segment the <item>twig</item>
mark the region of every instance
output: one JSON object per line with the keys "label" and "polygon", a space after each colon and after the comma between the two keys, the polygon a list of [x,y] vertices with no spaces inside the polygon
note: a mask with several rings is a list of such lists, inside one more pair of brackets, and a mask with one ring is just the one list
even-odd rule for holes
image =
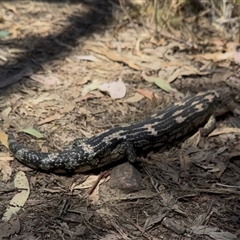
{"label": "twig", "polygon": [[196,192],[208,193],[217,194],[235,194],[240,195],[240,191],[237,191],[229,189],[225,189],[221,188],[217,189],[206,189],[196,188],[194,189],[188,189],[185,191]]}
{"label": "twig", "polygon": [[88,195],[91,195],[94,190],[99,183],[102,178],[107,178],[105,177],[109,176],[109,172],[107,171],[103,171],[105,172],[101,172],[98,177],[96,181],[93,185],[87,192]]}

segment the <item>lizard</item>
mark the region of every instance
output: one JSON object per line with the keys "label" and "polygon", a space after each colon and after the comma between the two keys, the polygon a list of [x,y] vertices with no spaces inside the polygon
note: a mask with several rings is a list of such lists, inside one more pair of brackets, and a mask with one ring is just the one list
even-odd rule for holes
{"label": "lizard", "polygon": [[109,164],[120,160],[126,157],[130,163],[135,163],[139,152],[154,148],[161,150],[169,146],[176,146],[201,129],[202,136],[206,135],[214,129],[215,120],[215,116],[219,115],[231,110],[232,96],[219,90],[206,91],[208,92],[199,93],[194,96],[186,98],[167,107],[147,118],[123,127],[119,126],[107,130],[87,139],[83,138],[77,138],[61,151],[55,153],[39,152],[29,149],[17,142],[12,132],[8,133],[8,141],[9,149],[12,153],[20,162],[29,167],[38,170],[56,173],[83,173],[97,169]]}

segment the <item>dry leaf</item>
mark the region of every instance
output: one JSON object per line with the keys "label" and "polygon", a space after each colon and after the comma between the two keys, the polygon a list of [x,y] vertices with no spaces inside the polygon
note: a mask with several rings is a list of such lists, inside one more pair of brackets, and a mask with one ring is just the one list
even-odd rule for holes
{"label": "dry leaf", "polygon": [[99,90],[101,91],[108,92],[112,99],[119,99],[123,98],[126,94],[126,87],[124,83],[120,77],[119,80],[114,82],[104,83],[99,86]]}
{"label": "dry leaf", "polygon": [[69,103],[63,107],[59,112],[62,114],[63,114],[73,111],[75,107],[75,104]]}
{"label": "dry leaf", "polygon": [[200,225],[196,226],[197,225],[191,227],[192,234],[193,233],[197,236],[207,236],[205,237],[206,239],[208,235],[211,239],[216,240],[236,240],[239,238],[236,235],[229,232],[223,231],[219,229],[216,227],[209,227],[205,225]]}
{"label": "dry leaf", "polygon": [[83,85],[90,81],[92,78],[92,74],[89,74],[87,75],[82,78],[78,80],[76,84],[79,85]]}
{"label": "dry leaf", "polygon": [[134,103],[138,102],[144,98],[143,95],[139,94],[140,93],[135,93],[134,96],[131,97],[125,100],[125,102],[130,103]]}
{"label": "dry leaf", "polygon": [[5,108],[2,112],[2,114],[5,118],[6,116],[7,118],[10,113],[12,109],[11,107],[9,107]]}
{"label": "dry leaf", "polygon": [[1,154],[0,157],[0,169],[2,176],[1,180],[5,182],[9,181],[12,174],[12,169],[10,165],[10,160],[11,162],[14,158],[9,156],[5,156]]}
{"label": "dry leaf", "polygon": [[31,78],[31,79],[36,81],[45,85],[51,86],[52,85],[58,85],[60,84],[60,80],[56,77],[52,75],[39,75],[35,74],[29,77]]}
{"label": "dry leaf", "polygon": [[78,189],[86,189],[90,188],[94,185],[98,178],[98,176],[96,175],[90,175],[84,182],[78,185],[73,184],[70,189],[71,189],[71,191]]}
{"label": "dry leaf", "polygon": [[[109,233],[104,236],[98,239],[101,240],[118,240],[122,239],[121,235],[119,234],[113,233]],[[141,2],[143,3],[143,1],[138,1]]]}
{"label": "dry leaf", "polygon": [[[209,170],[209,172],[213,172],[215,173],[216,178],[220,179],[222,175],[227,168],[229,162],[227,161],[223,162],[217,162],[217,166],[213,169],[211,170]],[[214,172],[214,171],[215,168],[217,171]]]}
{"label": "dry leaf", "polygon": [[94,80],[89,84],[84,86],[82,90],[82,96],[84,96],[91,91],[94,90],[98,89],[98,88],[101,83],[99,80]]}
{"label": "dry leaf", "polygon": [[233,75],[233,74],[229,69],[229,71],[227,70],[223,72],[218,72],[213,74],[212,78],[212,82],[215,83],[222,82],[226,82],[229,78],[229,77]]}
{"label": "dry leaf", "polygon": [[167,214],[168,213],[162,213],[160,210],[157,214],[153,214],[148,217],[145,222],[143,227],[144,231],[148,230],[149,229],[154,225],[155,225],[163,220]]}
{"label": "dry leaf", "polygon": [[209,73],[205,71],[206,72],[201,71],[197,68],[193,67],[195,66],[190,66],[184,65],[186,66],[183,66],[179,68],[172,74],[167,78],[167,81],[170,83],[177,79],[178,78],[182,76],[187,76],[194,75],[198,74],[196,75],[205,75],[209,74]]}
{"label": "dry leaf", "polygon": [[200,54],[194,55],[195,59],[198,60],[204,59],[207,60],[211,60],[215,62],[231,59],[232,59],[234,55],[232,50],[228,52],[224,52],[226,53],[221,52],[209,53],[204,54]]}
{"label": "dry leaf", "polygon": [[0,141],[7,149],[8,147],[8,135],[4,132],[0,130]]}
{"label": "dry leaf", "polygon": [[197,145],[198,145],[201,138],[201,132],[199,129],[195,134],[187,139],[182,143],[181,148],[185,149],[191,147],[197,147]]}
{"label": "dry leaf", "polygon": [[9,61],[8,60],[5,56],[1,55],[0,54],[0,59],[5,62]]}
{"label": "dry leaf", "polygon": [[137,92],[150,100],[152,100],[153,96],[153,92],[149,90],[141,89],[136,89],[136,93]]}
{"label": "dry leaf", "polygon": [[89,46],[84,48],[87,50],[88,50],[92,51],[96,53],[98,53],[105,56],[111,60],[114,61],[118,62],[122,62],[126,64],[131,68],[135,69],[136,70],[141,70],[140,67],[132,62],[131,59],[127,59],[126,57],[120,55],[120,54],[108,51],[109,50],[102,47],[97,47]]}
{"label": "dry leaf", "polygon": [[28,198],[30,193],[30,189],[28,181],[24,172],[20,171],[16,174],[14,181],[14,185],[17,189],[21,189],[21,191],[16,194],[12,199],[4,214],[3,215],[2,220],[7,221],[11,218],[12,215],[17,214],[17,213],[25,204]]}
{"label": "dry leaf", "polygon": [[43,93],[42,95],[34,97],[35,98],[31,98],[30,104],[38,105],[38,104],[42,102],[47,101],[57,100],[58,98],[59,97],[54,94],[50,94],[46,92],[47,93]]}
{"label": "dry leaf", "polygon": [[223,127],[225,128],[217,129],[216,129],[207,136],[210,137],[211,137],[223,134],[232,133],[240,133],[240,128],[235,128],[227,127]]}
{"label": "dry leaf", "polygon": [[14,14],[18,15],[17,12],[16,7],[10,4],[4,3],[1,4],[5,7],[3,8],[5,8],[12,11]]}
{"label": "dry leaf", "polygon": [[55,120],[60,119],[65,115],[63,114],[56,113],[55,115],[54,113],[54,115],[44,119],[38,122],[37,125],[41,125],[46,123],[51,122]]}
{"label": "dry leaf", "polygon": [[81,60],[85,60],[94,62],[99,60],[94,56],[92,55],[83,55],[81,56],[76,56],[76,59]]}

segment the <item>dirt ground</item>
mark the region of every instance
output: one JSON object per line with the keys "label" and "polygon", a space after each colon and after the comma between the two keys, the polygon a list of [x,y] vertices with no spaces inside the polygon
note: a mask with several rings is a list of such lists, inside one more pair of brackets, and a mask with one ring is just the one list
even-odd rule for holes
{"label": "dirt ground", "polygon": [[[193,144],[183,153],[181,146],[167,151],[151,152],[146,156],[142,156],[143,162],[134,167],[141,173],[141,189],[128,193],[109,187],[109,180],[115,177],[112,173],[115,166],[84,174],[75,174],[71,176],[59,175],[32,170],[18,162],[6,148],[6,134],[10,131],[16,133],[18,141],[32,149],[51,152],[60,150],[76,137],[89,137],[109,128],[130,123],[143,118],[188,95],[207,90],[221,88],[238,95],[239,56],[234,44],[233,36],[234,26],[222,25],[208,22],[208,13],[203,11],[179,17],[179,26],[175,28],[169,26],[161,31],[156,29],[151,18],[134,18],[123,5],[118,7],[117,1],[78,1],[74,3],[21,1],[12,3],[1,3],[0,40],[1,45],[0,54],[0,128],[1,153],[0,158],[0,211],[2,219],[0,223],[0,239],[99,239],[103,240],[132,239],[240,239],[240,137],[239,133],[240,117],[233,113],[229,113],[217,118],[217,127],[211,136],[199,139],[193,138]],[[96,184],[102,171],[106,171],[109,175]],[[11,206],[17,212],[6,222]],[[20,186],[16,187],[16,178],[20,176]],[[40,132],[43,137],[36,138]],[[93,192],[89,194],[91,187]]]}

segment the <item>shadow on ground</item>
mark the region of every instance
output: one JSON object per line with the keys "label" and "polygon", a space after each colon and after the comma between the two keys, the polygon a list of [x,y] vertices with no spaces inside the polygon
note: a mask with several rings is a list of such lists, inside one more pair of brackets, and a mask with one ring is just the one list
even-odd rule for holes
{"label": "shadow on ground", "polygon": [[[112,16],[112,10],[113,6],[117,6],[117,0],[111,1],[111,3],[108,1],[83,1],[79,0],[77,1],[40,1],[42,2],[55,3],[63,4],[61,3],[72,4],[80,4],[85,8],[89,10],[83,14],[77,11],[70,16],[66,16],[67,26],[64,26],[61,32],[57,34],[44,37],[38,36],[30,36],[27,38],[22,39],[0,40],[0,43],[2,47],[11,45],[14,48],[23,50],[21,55],[17,58],[7,62],[0,70],[0,89],[19,81],[9,77],[18,73],[26,68],[31,68],[35,72],[39,70],[42,64],[46,64],[59,57],[62,55],[66,56],[66,53],[71,52],[76,44],[81,44],[81,38],[88,36],[96,32],[103,31],[110,22],[111,24]],[[32,46],[35,42],[39,43],[34,46]],[[39,16],[40,20],[41,16]]]}

